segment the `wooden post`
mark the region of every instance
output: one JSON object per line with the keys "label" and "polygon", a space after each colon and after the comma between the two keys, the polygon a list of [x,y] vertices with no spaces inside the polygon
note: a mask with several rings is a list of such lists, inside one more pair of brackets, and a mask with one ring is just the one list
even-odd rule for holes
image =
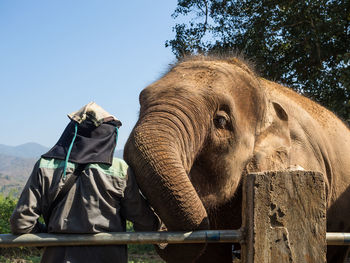
{"label": "wooden post", "polygon": [[245,178],[243,196],[243,226],[246,236],[246,242],[242,244],[242,263],[273,263],[277,262],[282,263],[326,263],[326,204],[325,185],[323,175],[317,172],[303,171],[269,171],[262,173],[250,174]]}

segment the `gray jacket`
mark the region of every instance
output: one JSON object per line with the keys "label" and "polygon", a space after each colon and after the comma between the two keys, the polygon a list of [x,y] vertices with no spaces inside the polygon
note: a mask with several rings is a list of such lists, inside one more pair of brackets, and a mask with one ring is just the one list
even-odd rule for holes
{"label": "gray jacket", "polygon": [[[37,163],[20,197],[17,205],[10,219],[12,232],[16,234],[45,232],[52,233],[83,233],[116,232],[126,231],[126,219],[134,223],[135,231],[149,231],[158,229],[159,221],[140,194],[134,177],[130,169],[124,161],[114,158],[112,166],[101,164],[88,164],[78,178],[76,182],[59,204],[53,209],[51,215],[47,214],[50,206],[65,181],[62,177],[62,172],[64,164],[64,160],[41,158]],[[115,245],[113,246],[46,247],[41,262],[60,263],[65,262],[69,263],[82,262],[127,262],[127,245]],[[69,178],[77,167],[75,163],[68,162],[67,171],[67,178]],[[47,227],[37,221],[41,214],[46,220]]]}

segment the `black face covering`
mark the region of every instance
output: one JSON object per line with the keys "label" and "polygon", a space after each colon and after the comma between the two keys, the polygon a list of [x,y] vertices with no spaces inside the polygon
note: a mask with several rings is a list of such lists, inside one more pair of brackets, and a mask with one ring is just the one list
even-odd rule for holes
{"label": "black face covering", "polygon": [[116,145],[117,135],[117,125],[114,121],[103,123],[97,127],[90,121],[88,119],[80,124],[78,124],[74,121],[72,121],[68,124],[63,133],[58,141],[46,154],[42,155],[43,158],[53,158],[65,160],[70,146],[72,142],[75,132],[75,125],[78,125],[77,131],[76,137],[72,146],[71,152],[69,156],[69,161],[80,164],[95,163],[112,164],[113,156]]}

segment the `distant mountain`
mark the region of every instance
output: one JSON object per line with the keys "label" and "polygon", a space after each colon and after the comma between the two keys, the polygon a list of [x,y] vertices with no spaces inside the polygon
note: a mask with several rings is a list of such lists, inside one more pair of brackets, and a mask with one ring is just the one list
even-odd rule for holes
{"label": "distant mountain", "polygon": [[0,154],[10,156],[12,156],[24,158],[37,158],[48,151],[50,149],[37,143],[27,143],[17,146],[10,146],[2,144],[0,144]]}
{"label": "distant mountain", "polygon": [[19,194],[24,186],[33,168],[35,163],[39,158],[43,154],[47,152],[50,149],[37,143],[27,143],[17,146],[11,146],[0,144],[0,193],[7,194],[12,191],[15,191],[15,193]]}
{"label": "distant mountain", "polygon": [[8,175],[15,177],[20,177],[23,175],[29,175],[33,166],[38,159],[39,158],[24,158],[13,156],[11,156],[0,154],[0,173]]}
{"label": "distant mountain", "polygon": [[118,158],[123,159],[123,149],[119,150],[115,150],[114,155],[114,156]]}
{"label": "distant mountain", "polygon": [[7,194],[11,191],[15,191],[16,193],[20,193],[26,182],[34,166],[34,165],[38,158],[24,158],[13,156],[9,156],[0,154],[0,193]]}

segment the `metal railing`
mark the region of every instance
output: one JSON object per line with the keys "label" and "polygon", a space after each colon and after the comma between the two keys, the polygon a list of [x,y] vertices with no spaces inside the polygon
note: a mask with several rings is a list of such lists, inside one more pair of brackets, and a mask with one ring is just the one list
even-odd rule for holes
{"label": "metal railing", "polygon": [[[208,230],[206,231],[180,232],[121,232],[90,234],[46,234],[48,233],[15,235],[9,234],[0,234],[0,247],[17,247],[21,246],[25,247],[36,246],[67,246],[90,245],[106,245],[129,244],[146,244],[169,243],[173,244],[178,243],[240,243],[245,241],[243,230]],[[350,233],[344,233],[328,232],[326,235],[327,245],[350,245]]]}
{"label": "metal railing", "polygon": [[327,231],[326,236],[327,245],[343,245],[350,246],[350,233],[332,232],[328,232]]}
{"label": "metal railing", "polygon": [[46,234],[48,233],[15,235],[9,234],[0,234],[0,247],[36,246],[66,246],[89,245],[105,245],[128,244],[139,244],[176,243],[237,243],[243,241],[243,234],[241,230],[209,230],[205,231],[181,232],[121,232],[89,234]]}

